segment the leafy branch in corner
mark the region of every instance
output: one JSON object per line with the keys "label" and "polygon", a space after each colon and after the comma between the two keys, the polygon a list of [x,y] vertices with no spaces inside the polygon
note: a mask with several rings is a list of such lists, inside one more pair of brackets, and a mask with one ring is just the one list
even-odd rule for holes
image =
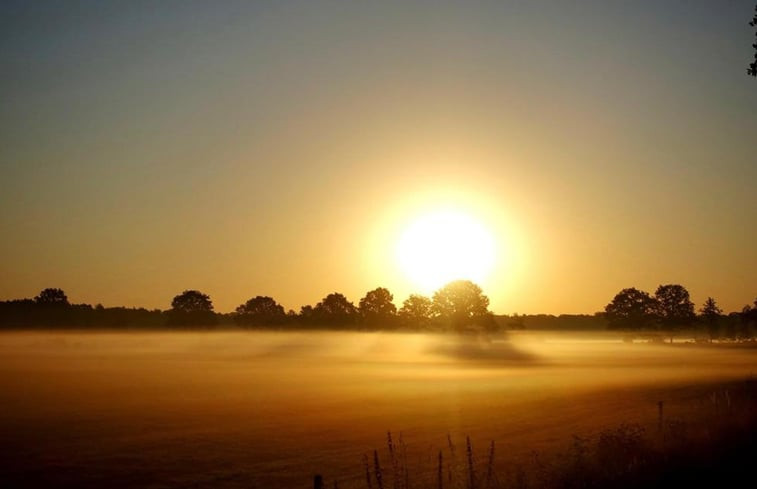
{"label": "leafy branch in corner", "polygon": [[[747,73],[753,77],[757,77],[757,42],[756,42],[751,45],[755,49],[754,60],[749,66]],[[755,40],[757,41],[757,6],[755,6],[755,12],[754,16],[752,20],[749,24],[750,26],[755,27]]]}

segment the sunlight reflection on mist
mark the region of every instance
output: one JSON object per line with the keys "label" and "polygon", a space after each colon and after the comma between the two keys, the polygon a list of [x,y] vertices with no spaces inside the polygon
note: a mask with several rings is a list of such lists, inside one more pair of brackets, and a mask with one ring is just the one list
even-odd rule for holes
{"label": "sunlight reflection on mist", "polygon": [[[52,456],[65,458],[86,448],[90,456],[70,463],[82,470],[107,466],[118,457],[130,453],[135,463],[116,467],[124,471],[163,471],[167,460],[193,480],[214,469],[213,460],[265,478],[268,487],[294,487],[326,466],[334,473],[345,473],[359,466],[360,455],[380,443],[388,429],[404,432],[417,445],[419,457],[429,444],[445,445],[447,433],[485,440],[503,440],[533,449],[570,438],[570,434],[654,412],[656,394],[617,395],[636,385],[645,388],[723,378],[743,378],[755,372],[755,349],[683,345],[628,344],[609,333],[573,334],[519,332],[496,338],[429,334],[332,332],[250,332],[152,332],[112,333],[37,332],[0,334],[0,425],[14,453],[35,453],[41,447]],[[217,458],[198,467],[197,447],[204,447]]]}
{"label": "sunlight reflection on mist", "polygon": [[[486,371],[499,367],[503,369],[531,369],[531,375],[554,375],[579,369],[603,369],[601,378],[609,376],[607,369],[624,369],[624,375],[656,369],[655,377],[678,376],[696,366],[703,376],[749,374],[754,363],[753,350],[710,346],[624,343],[619,333],[594,333],[518,332],[491,338],[485,337],[414,333],[300,332],[255,332],[185,332],[85,333],[53,332],[7,333],[0,335],[0,352],[8,361],[20,355],[42,361],[68,358],[81,360],[96,357],[106,362],[129,361],[131,365],[150,360],[227,363],[239,367],[265,366],[269,372],[299,368],[323,369],[344,367],[405,368],[409,376],[415,373],[422,376],[424,367],[446,372],[460,368]],[[598,382],[597,372],[592,372],[592,380]]]}

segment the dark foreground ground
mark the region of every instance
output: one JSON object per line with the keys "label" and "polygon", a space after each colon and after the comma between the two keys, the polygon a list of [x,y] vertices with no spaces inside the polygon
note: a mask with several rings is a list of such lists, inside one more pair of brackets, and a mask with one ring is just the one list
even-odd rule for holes
{"label": "dark foreground ground", "polygon": [[[131,334],[21,333],[0,335],[0,487],[162,488],[167,487],[312,488],[314,473],[322,474],[328,486],[379,488],[373,451],[377,454],[383,487],[439,487],[439,452],[442,456],[442,487],[614,487],[666,485],[706,480],[726,483],[756,459],[754,443],[755,386],[747,380],[757,367],[754,349],[625,344],[610,337],[563,337],[523,335],[492,344],[425,336],[348,333],[300,334],[252,333],[143,333]],[[656,402],[664,401],[662,429]],[[387,431],[392,430],[393,450],[387,448]]]}

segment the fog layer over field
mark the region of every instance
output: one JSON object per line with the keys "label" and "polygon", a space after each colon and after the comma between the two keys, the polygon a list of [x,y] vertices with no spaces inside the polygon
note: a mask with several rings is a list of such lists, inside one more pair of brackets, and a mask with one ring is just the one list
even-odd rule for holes
{"label": "fog layer over field", "polygon": [[683,345],[626,344],[616,335],[573,335],[520,333],[489,342],[478,338],[412,334],[311,332],[55,333],[0,333],[0,434],[0,467],[6,480],[24,480],[53,485],[74,484],[81,487],[183,487],[192,486],[237,487],[307,487],[314,472],[343,478],[342,487],[358,486],[363,454],[384,444],[387,430],[403,434],[413,458],[433,457],[434,448],[446,443],[447,433],[457,438],[467,434],[482,448],[493,439],[513,458],[533,450],[545,450],[570,438],[570,434],[591,432],[624,421],[647,421],[654,418],[657,398],[682,386],[724,379],[743,379],[757,371],[757,352],[751,348]]}

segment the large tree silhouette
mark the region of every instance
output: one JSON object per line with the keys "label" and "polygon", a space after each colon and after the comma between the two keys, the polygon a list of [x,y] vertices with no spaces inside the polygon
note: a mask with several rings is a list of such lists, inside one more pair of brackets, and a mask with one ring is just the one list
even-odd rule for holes
{"label": "large tree silhouette", "polygon": [[69,306],[69,302],[67,297],[63,290],[59,288],[44,288],[34,299],[35,303],[41,305]]}
{"label": "large tree silhouette", "polygon": [[656,301],[648,293],[632,287],[621,290],[605,308],[606,315],[608,322],[609,328],[617,328],[640,329],[644,327],[650,326],[655,317],[656,309]]}
{"label": "large tree silhouette", "polygon": [[174,297],[171,303],[172,308],[168,312],[168,324],[185,326],[192,325],[209,325],[216,324],[217,318],[213,311],[213,303],[208,295],[196,290],[187,290]]}
{"label": "large tree silhouette", "polygon": [[237,324],[244,325],[264,325],[279,324],[283,322],[286,317],[284,308],[276,302],[273,298],[265,296],[256,296],[236,308],[234,319]]}
{"label": "large tree silhouette", "polygon": [[432,315],[432,301],[427,297],[416,294],[411,294],[404,302],[398,313],[403,323],[408,326],[417,327],[427,326],[430,322]]}
{"label": "large tree silhouette", "polygon": [[686,288],[678,284],[670,284],[666,285],[660,285],[655,292],[655,297],[657,304],[657,313],[663,325],[669,329],[675,329],[690,324],[695,319],[694,305],[690,299],[689,293]]}
{"label": "large tree silhouette", "polygon": [[354,323],[358,312],[357,308],[343,295],[339,293],[332,293],[327,296],[313,308],[312,317],[317,321],[325,324],[341,326],[347,324]]}
{"label": "large tree silhouette", "polygon": [[491,316],[488,310],[489,300],[483,293],[479,286],[468,280],[458,280],[449,283],[434,293],[432,301],[432,312],[455,329],[459,330],[471,325],[484,325]]}
{"label": "large tree silhouette", "polygon": [[720,321],[722,313],[722,309],[718,306],[716,302],[712,297],[708,297],[700,311],[702,320],[705,322],[711,342],[714,339],[720,338]]}
{"label": "large tree silhouette", "polygon": [[755,299],[753,306],[747,305],[744,306],[739,316],[739,331],[738,335],[740,339],[749,339],[754,337],[754,331],[757,326],[757,299]]}
{"label": "large tree silhouette", "polygon": [[389,290],[382,287],[380,287],[368,292],[359,302],[358,308],[361,315],[366,324],[373,325],[391,326],[395,319],[397,310],[393,302],[393,296]]}

